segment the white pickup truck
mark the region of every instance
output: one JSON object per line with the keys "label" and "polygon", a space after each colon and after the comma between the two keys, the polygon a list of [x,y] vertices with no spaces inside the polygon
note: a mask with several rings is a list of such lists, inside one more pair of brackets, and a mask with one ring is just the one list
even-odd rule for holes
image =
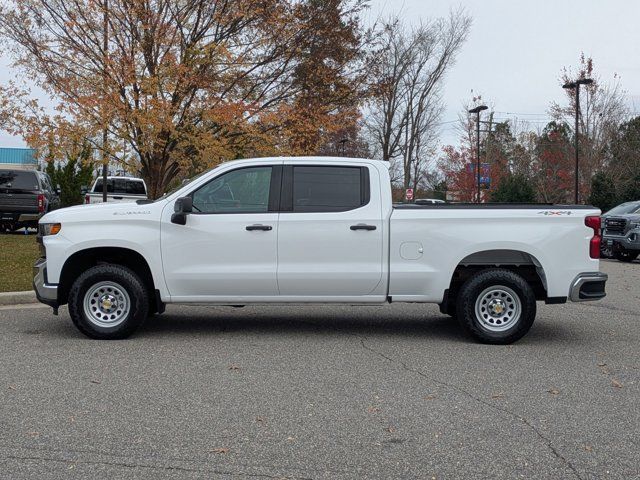
{"label": "white pickup truck", "polygon": [[[130,203],[147,199],[147,189],[144,180],[140,178],[132,177],[107,176],[107,202],[122,203]],[[85,195],[85,204],[103,203],[103,177],[98,177],[91,188]]]}
{"label": "white pickup truck", "polygon": [[226,305],[304,303],[382,304],[386,302],[438,303],[442,312],[456,317],[465,332],[482,342],[504,344],[518,340],[530,329],[536,314],[536,301],[560,303],[604,298],[607,276],[599,272],[600,210],[587,206],[434,204],[393,206],[387,162],[377,160],[311,157],[250,159],[225,163],[152,203],[106,204],[65,208],[46,214],[38,225],[43,257],[36,262],[34,285],[39,300],[55,308],[67,303],[72,321],[86,336],[105,339],[128,337],[150,314],[163,312],[167,303],[204,303]]}

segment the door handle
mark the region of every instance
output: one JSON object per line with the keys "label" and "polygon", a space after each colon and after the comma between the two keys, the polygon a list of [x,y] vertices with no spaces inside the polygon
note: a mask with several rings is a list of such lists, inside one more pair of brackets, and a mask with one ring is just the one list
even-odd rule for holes
{"label": "door handle", "polygon": [[255,224],[256,225],[250,225],[246,226],[246,230],[249,231],[270,231],[272,230],[272,226]]}
{"label": "door handle", "polygon": [[374,225],[360,224],[356,224],[358,225],[354,225],[350,226],[350,229],[354,231],[359,230],[365,230],[369,231],[376,230],[377,227]]}

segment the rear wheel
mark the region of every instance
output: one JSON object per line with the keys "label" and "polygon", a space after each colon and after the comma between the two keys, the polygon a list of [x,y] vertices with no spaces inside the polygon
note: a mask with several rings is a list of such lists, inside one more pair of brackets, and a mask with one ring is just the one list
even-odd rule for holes
{"label": "rear wheel", "polygon": [[457,318],[464,331],[480,342],[495,344],[508,344],[516,341],[523,337],[530,329],[534,321],[536,313],[536,302],[534,292],[526,280],[516,273],[503,269],[488,269],[480,272],[466,281],[460,289],[457,300]]}
{"label": "rear wheel", "polygon": [[143,282],[134,272],[127,268],[119,265],[104,264],[93,267],[81,274],[74,283],[69,293],[69,310],[72,321],[80,331],[91,338],[100,339],[120,339],[128,337],[141,325],[146,318],[149,310],[149,297]]}
{"label": "rear wheel", "polygon": [[620,261],[625,262],[631,262],[635,260],[638,256],[640,252],[636,251],[624,250],[619,250],[615,252],[615,258]]}

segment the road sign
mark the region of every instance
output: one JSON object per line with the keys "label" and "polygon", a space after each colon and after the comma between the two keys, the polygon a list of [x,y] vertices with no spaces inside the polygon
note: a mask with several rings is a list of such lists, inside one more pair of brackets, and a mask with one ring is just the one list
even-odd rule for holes
{"label": "road sign", "polygon": [[[487,189],[491,187],[490,163],[481,163],[480,172],[480,184],[481,188]],[[471,172],[475,179],[477,175],[476,168],[476,163],[467,163],[467,171]]]}
{"label": "road sign", "polygon": [[414,196],[414,191],[412,188],[408,188],[407,190],[406,188],[405,197],[407,201],[409,201],[413,200]]}

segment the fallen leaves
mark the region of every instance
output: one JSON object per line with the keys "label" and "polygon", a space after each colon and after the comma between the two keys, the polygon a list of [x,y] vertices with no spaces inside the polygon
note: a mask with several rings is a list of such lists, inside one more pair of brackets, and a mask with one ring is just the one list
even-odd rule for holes
{"label": "fallen leaves", "polygon": [[101,381],[95,380],[90,380],[91,383],[96,384],[101,384]]}
{"label": "fallen leaves", "polygon": [[215,448],[210,452],[217,454],[225,454],[229,453],[230,449],[225,447],[218,447],[220,448]]}
{"label": "fallen leaves", "polygon": [[227,368],[231,371],[239,371],[241,370],[240,366],[239,366],[235,364],[232,364]]}
{"label": "fallen leaves", "polygon": [[9,390],[11,390],[15,391],[16,389],[15,385],[10,385],[8,386]]}
{"label": "fallen leaves", "polygon": [[371,414],[376,413],[377,413],[381,410],[377,407],[373,406],[369,406],[367,409],[367,412]]}
{"label": "fallen leaves", "polygon": [[592,452],[593,448],[592,446],[588,445],[587,446],[586,444],[582,446],[583,450],[587,451],[588,452]]}
{"label": "fallen leaves", "polygon": [[553,388],[548,390],[547,391],[547,392],[553,395],[557,395],[561,392],[558,390]]}
{"label": "fallen leaves", "polygon": [[426,396],[423,398],[426,400],[432,400],[436,398],[437,396],[434,394],[430,394]]}
{"label": "fallen leaves", "polygon": [[623,389],[623,384],[619,381],[615,379],[612,379],[612,383],[611,381],[613,387],[621,389],[622,387]]}
{"label": "fallen leaves", "polygon": [[503,392],[499,392],[499,393],[492,394],[491,397],[493,399],[497,399],[504,398],[504,394]]}
{"label": "fallen leaves", "polygon": [[389,425],[386,430],[389,433],[393,433],[397,432],[397,430],[394,426],[390,425]]}

